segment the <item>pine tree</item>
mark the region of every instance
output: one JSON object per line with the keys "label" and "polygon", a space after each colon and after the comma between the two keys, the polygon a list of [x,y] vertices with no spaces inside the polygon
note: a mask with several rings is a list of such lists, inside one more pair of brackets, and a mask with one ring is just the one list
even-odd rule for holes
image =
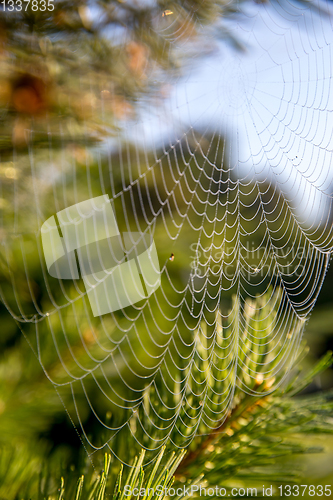
{"label": "pine tree", "polygon": [[[43,166],[50,160],[59,165],[65,153],[83,168],[75,181],[79,184],[88,162],[93,190],[99,180],[97,173],[101,166],[90,152],[110,137],[116,137],[122,122],[134,119],[143,103],[161,98],[168,90],[163,82],[181,75],[188,60],[196,55],[200,46],[201,56],[211,48],[203,44],[204,33],[217,31],[241,50],[237,40],[233,40],[222,20],[236,14],[239,1],[224,2],[217,0],[177,0],[150,2],[112,0],[99,2],[95,5],[85,2],[58,0],[50,10],[34,10],[34,3],[23,2],[21,12],[11,12],[7,3],[0,14],[0,127],[2,238],[6,239],[16,225],[34,224],[34,215],[30,209],[35,186],[31,179],[31,168],[38,163],[42,180]],[[10,285],[12,277],[2,254],[0,274],[2,305],[1,309],[0,406],[0,497],[8,499],[38,498],[103,500],[113,494],[116,500],[130,499],[134,488],[146,488],[141,499],[166,498],[168,488],[185,489],[178,497],[187,498],[189,488],[220,488],[230,495],[232,487],[257,488],[259,498],[262,494],[262,484],[273,485],[273,497],[280,497],[278,486],[303,484],[300,455],[322,452],[321,446],[305,445],[301,436],[332,433],[331,417],[333,406],[332,392],[309,395],[298,394],[331,365],[332,357],[329,352],[311,370],[301,370],[307,347],[300,347],[295,368],[278,390],[268,395],[275,380],[258,376],[253,382],[254,396],[237,389],[230,413],[214,431],[197,436],[185,450],[176,449],[172,438],[150,465],[144,467],[145,452],[126,440],[117,442],[118,449],[129,450],[132,467],[125,467],[107,453],[94,471],[64,408],[72,410],[71,394],[65,388],[60,397],[46,378],[36,358],[34,329],[22,329],[7,311],[16,300]],[[51,338],[44,338],[45,370],[57,375],[62,368]],[[21,305],[25,311],[29,310],[31,300],[18,263],[15,270]],[[269,353],[270,345],[255,353],[255,346],[248,343],[250,355],[247,366],[239,374],[240,379],[248,377],[253,362]],[[259,298],[255,305],[254,321],[271,321],[274,311],[265,309]],[[204,355],[198,351],[195,379],[198,386],[208,373]],[[43,277],[37,272],[30,280],[38,303],[43,302]],[[118,160],[114,159],[114,166],[120,187],[127,174]],[[144,164],[145,154],[129,149],[129,154]],[[18,251],[17,242],[12,242],[10,261],[14,262]],[[14,198],[23,212],[18,215],[13,204]],[[45,206],[52,191],[49,187],[45,192]],[[33,254],[27,257],[29,266],[38,256]],[[78,359],[85,354],[76,345]],[[202,345],[202,332],[199,328],[196,333]],[[150,399],[158,397],[151,388]],[[67,348],[65,344],[61,346],[63,356]],[[68,190],[69,200],[75,195]],[[150,420],[142,411],[142,419]],[[152,487],[156,493],[146,493]],[[86,331],[87,341],[92,332]],[[177,30],[177,39],[171,35]]]}

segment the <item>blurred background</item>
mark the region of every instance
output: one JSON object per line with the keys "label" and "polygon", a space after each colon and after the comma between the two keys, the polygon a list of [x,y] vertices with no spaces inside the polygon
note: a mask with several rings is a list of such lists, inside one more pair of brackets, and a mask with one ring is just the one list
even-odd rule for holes
{"label": "blurred background", "polygon": [[[139,448],[118,435],[155,372],[156,364],[170,338],[174,338],[165,366],[172,378],[177,369],[179,348],[184,359],[191,354],[190,344],[199,316],[212,326],[217,303],[229,322],[235,293],[246,310],[246,300],[287,283],[294,309],[306,318],[304,334],[285,302],[279,309],[280,317],[287,317],[285,330],[295,328],[297,335],[286,345],[286,367],[303,336],[309,348],[302,366],[309,370],[333,345],[333,269],[328,267],[332,245],[332,100],[331,80],[333,31],[331,3],[323,2],[187,0],[23,1],[8,0],[0,9],[0,278],[1,282],[0,337],[0,498],[12,499],[37,491],[56,491],[61,474],[76,477],[90,468],[87,451],[97,467],[101,464],[96,451],[112,438],[110,446],[116,457],[130,461]],[[121,310],[97,320],[91,317],[81,280],[59,281],[47,275],[39,232],[44,221],[67,206],[108,193],[121,230],[152,230],[164,279],[162,289],[145,304]],[[326,447],[326,452],[290,460],[290,468],[302,467],[310,484],[332,481],[333,436],[308,434],[307,445]],[[272,234],[276,250],[306,248],[306,255],[280,257],[287,269],[280,281],[273,279]],[[331,367],[314,378],[302,394],[321,394],[333,388],[333,373]],[[235,282],[239,259],[244,258],[251,278]],[[305,279],[293,285],[295,268],[307,266]],[[268,272],[255,277],[264,260]],[[199,261],[195,250],[199,235],[201,255]],[[247,383],[253,391],[258,382],[254,379]],[[135,434],[133,418],[128,428]],[[222,208],[217,215],[216,198]],[[111,387],[102,386],[106,378]]]}

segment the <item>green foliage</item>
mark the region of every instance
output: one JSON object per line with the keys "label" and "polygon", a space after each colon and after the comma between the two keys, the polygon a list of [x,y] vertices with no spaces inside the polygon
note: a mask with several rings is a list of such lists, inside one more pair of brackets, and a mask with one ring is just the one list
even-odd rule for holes
{"label": "green foliage", "polygon": [[178,498],[186,498],[186,494],[195,484],[202,488],[225,488],[228,495],[234,487],[256,488],[261,498],[262,485],[273,486],[274,498],[278,496],[278,485],[308,484],[301,467],[300,457],[323,452],[323,447],[310,445],[301,437],[316,434],[333,434],[331,419],[333,408],[333,392],[317,395],[295,397],[294,393],[300,382],[309,383],[312,377],[326,369],[332,363],[332,356],[329,352],[310,373],[301,376],[298,369],[288,387],[269,396],[258,396],[240,395],[232,411],[220,428],[200,440],[191,450],[173,451],[171,444],[163,448],[152,464],[142,468],[145,450],[135,459],[132,466],[125,468],[109,455],[105,454],[103,471],[98,474],[91,469],[84,475],[70,474],[68,469],[63,470],[64,478],[55,477],[55,464],[59,458],[54,457],[43,466],[38,483],[30,476],[37,461],[27,460],[26,451],[8,454],[8,449],[1,449],[1,470],[0,493],[2,498],[37,498],[36,487],[39,491],[39,498],[58,500],[103,500],[113,495],[114,500],[136,499],[134,488],[142,491],[140,498],[144,500],[164,500],[170,487],[179,493]]}
{"label": "green foliage", "polygon": [[[13,148],[23,154],[35,144],[39,150],[49,149],[51,140],[53,150],[74,144],[80,147],[101,141],[117,131],[119,120],[131,118],[135,115],[139,99],[163,94],[163,74],[167,73],[170,77],[179,72],[184,62],[194,52],[188,48],[197,44],[204,26],[208,29],[220,18],[237,10],[236,1],[226,3],[214,0],[196,1],[161,0],[156,2],[125,2],[116,0],[98,1],[93,8],[87,0],[49,1],[53,9],[33,8],[33,2],[23,2],[22,9],[11,10],[10,5],[0,11],[0,63],[1,67],[0,84],[0,149],[2,158],[11,157]],[[189,46],[186,51],[178,49],[185,43]],[[227,33],[220,25],[219,31]],[[201,46],[201,53],[208,49]],[[175,31],[177,35],[173,41]]]}
{"label": "green foliage", "polygon": [[[37,440],[38,430],[47,428],[50,417],[61,413],[61,407],[56,405],[57,396],[44,390],[36,400],[39,386],[28,387],[36,375],[30,371],[32,379],[26,379],[26,387],[21,381],[18,386],[22,393],[13,390],[15,386],[9,386],[6,400],[2,391],[1,399],[3,403],[0,419],[1,429],[8,431],[1,434],[2,443],[0,454],[0,498],[19,499],[35,498],[88,500],[108,498],[113,491],[115,500],[126,500],[125,492],[133,491],[134,487],[160,489],[156,496],[142,496],[147,500],[154,498],[162,499],[166,490],[172,485],[174,489],[196,485],[207,488],[219,486],[229,492],[234,487],[251,487],[262,488],[262,484],[271,485],[276,489],[280,484],[295,484],[306,482],[302,468],[302,458],[323,452],[324,448],[310,436],[333,435],[331,417],[333,410],[333,392],[310,395],[297,395],[332,364],[332,354],[328,353],[310,370],[301,369],[307,349],[303,346],[299,353],[297,363],[285,381],[282,376],[280,387],[270,394],[271,379],[256,381],[256,395],[246,394],[237,388],[230,412],[217,428],[195,438],[187,448],[177,452],[175,447],[176,431],[152,462],[142,468],[144,456],[149,457],[145,451],[141,451],[138,458],[134,458],[135,449],[132,436],[123,437],[113,444],[119,452],[122,447],[127,449],[130,466],[123,467],[115,458],[105,455],[103,473],[97,474],[91,466],[82,448],[76,459],[64,446],[51,450],[49,441],[45,438]],[[1,376],[2,382],[6,376],[9,382],[20,363],[13,355],[7,368],[3,367]],[[196,359],[197,367],[193,374],[193,381],[199,384],[206,362],[205,355]],[[97,456],[94,464],[98,469],[101,465]],[[253,319],[259,322],[260,327],[260,317],[255,315]],[[260,298],[256,306],[263,306]],[[149,419],[149,413],[140,417]],[[244,377],[249,374],[244,369]]]}
{"label": "green foliage", "polygon": [[[177,454],[172,453],[164,465],[159,467],[166,448],[163,448],[157,458],[152,469],[147,474],[142,467],[145,453],[143,449],[139,457],[136,457],[132,466],[125,476],[123,476],[123,466],[121,465],[113,490],[113,500],[131,500],[138,497],[135,491],[136,488],[142,492],[139,497],[143,500],[162,500],[167,496],[165,492],[170,488],[174,481],[174,474],[185,453],[184,451]],[[99,475],[95,474],[88,478],[88,485],[86,486],[87,481],[83,475],[78,479],[76,487],[73,491],[73,500],[103,500],[110,496],[110,489],[108,484],[108,480],[110,471],[111,456],[106,454],[104,461],[104,469]],[[59,495],[52,497],[58,500],[62,500],[67,497],[66,484],[62,477],[59,490]]]}
{"label": "green foliage", "polygon": [[[149,431],[149,401],[156,404],[161,395],[171,408],[181,407],[187,416],[170,437],[157,456],[134,445],[132,436],[115,436],[113,449],[120,455],[126,455],[131,466],[123,467],[115,457],[104,455],[104,467],[97,455],[94,461],[96,469],[104,468],[99,475],[92,467],[77,435],[65,412],[75,414],[69,384],[60,390],[62,401],[47,379],[38,361],[53,381],[66,382],[66,373],[46,327],[33,324],[24,330],[25,339],[3,306],[1,313],[0,408],[0,499],[103,500],[113,495],[114,500],[126,500],[125,487],[154,488],[161,485],[163,492],[156,495],[142,494],[142,500],[163,499],[167,488],[195,485],[231,488],[236,485],[297,484],[304,476],[301,459],[325,450],[310,441],[310,436],[332,435],[333,394],[298,395],[332,363],[330,353],[305,374],[301,367],[305,362],[303,348],[292,374],[286,375],[301,330],[296,321],[290,325],[290,341],[270,365],[266,374],[256,373],[255,366],[271,356],[271,344],[251,341],[251,334],[255,337],[273,327],[281,296],[276,293],[275,308],[268,305],[265,297],[245,303],[245,313],[250,319],[248,333],[243,328],[239,301],[230,304],[234,311],[233,324],[223,325],[220,313],[214,319],[223,333],[215,341],[213,357],[204,324],[195,330],[195,362],[186,371],[188,385],[177,379],[176,353],[167,363],[164,375],[166,387],[156,378],[156,387],[142,386],[142,404],[133,414],[131,424],[134,431],[139,413]],[[203,29],[214,30],[217,21],[237,12],[239,1],[193,0],[160,0],[152,5],[111,0],[97,2],[102,16],[93,21],[86,1],[58,2],[53,12],[0,13],[1,35],[0,119],[1,185],[0,211],[5,212],[0,233],[4,241],[14,228],[36,227],[36,216],[31,200],[35,192],[41,193],[43,215],[55,212],[50,199],[65,191],[68,204],[78,196],[72,188],[72,160],[77,167],[77,183],[82,197],[100,192],[102,183],[106,192],[120,192],[133,175],[144,172],[147,164],[146,154],[126,145],[129,163],[136,166],[130,174],[117,160],[113,164],[113,186],[103,158],[101,168],[87,147],[115,133],[120,121],[134,117],[141,102],[163,93],[161,75],[178,76],[186,59],[211,48],[200,45]],[[17,307],[16,292],[30,320],[36,314],[35,303],[46,311],[49,305],[35,244],[26,236],[7,241],[2,247],[0,267],[3,299]],[[213,430],[201,422],[193,408],[194,404],[205,405],[206,394],[222,389],[215,384],[231,385],[236,378],[238,383],[228,415],[216,417],[214,396],[209,416],[220,424]],[[163,177],[164,156],[160,168],[140,179],[154,210],[160,205],[153,188],[157,182],[161,199],[166,199],[174,181]],[[191,239],[184,228],[185,236],[177,242],[176,258],[170,273],[180,283]],[[64,312],[63,319],[76,360],[89,363],[70,314]],[[199,147],[213,164],[224,148],[224,141],[203,140],[193,137],[193,150]],[[115,426],[126,419],[116,407],[107,407],[87,381],[94,402]],[[91,331],[83,318],[81,325],[83,338],[94,356],[99,354],[96,337],[103,346],[102,328]],[[186,208],[181,189],[183,183],[179,150],[175,149],[174,170],[179,185],[174,194],[178,208]],[[227,349],[227,337],[237,328],[239,346],[231,345],[228,356],[239,355],[239,364],[228,373],[228,357],[218,356]],[[211,173],[202,180],[207,165],[192,165],[192,152],[184,158],[191,166],[193,189],[199,179],[207,189]],[[188,435],[187,449],[177,450],[177,431],[186,432],[198,426],[199,436]],[[163,260],[167,260],[170,251],[162,224],[156,230]],[[85,395],[80,394],[76,402],[85,425],[91,416]],[[24,253],[31,278],[28,284],[23,277],[26,271],[19,258],[23,243],[34,250]],[[66,358],[67,344],[64,337],[58,346],[65,362],[74,370],[74,361]],[[103,443],[108,440],[103,431],[88,424],[91,433]],[[57,334],[64,328],[58,318],[48,320]],[[44,180],[60,171],[63,179],[58,184]],[[220,23],[220,35],[237,44]],[[105,320],[105,329],[116,336],[113,324]],[[283,361],[286,371],[276,378],[277,367]],[[39,178],[32,183],[31,168],[36,168]],[[125,195],[115,203],[133,204]],[[120,36],[106,36],[115,26]],[[55,165],[45,175],[44,167],[53,161]],[[201,225],[201,218],[196,214],[191,222]],[[110,379],[117,390],[117,377],[111,374]],[[251,395],[241,391],[244,386],[251,387]],[[190,385],[198,396],[198,402],[189,391]],[[77,314],[83,313],[83,303],[77,306]],[[157,442],[163,434],[161,428],[155,435]],[[271,202],[277,210],[279,202],[274,198]],[[223,307],[230,308],[229,295]],[[74,288],[65,291],[73,298]],[[143,467],[144,457],[152,462]],[[41,346],[44,357],[37,358]],[[203,256],[202,267],[209,265]],[[253,203],[252,212],[256,213],[257,205]],[[154,164],[153,154],[147,163]],[[279,231],[285,232],[286,221]]]}

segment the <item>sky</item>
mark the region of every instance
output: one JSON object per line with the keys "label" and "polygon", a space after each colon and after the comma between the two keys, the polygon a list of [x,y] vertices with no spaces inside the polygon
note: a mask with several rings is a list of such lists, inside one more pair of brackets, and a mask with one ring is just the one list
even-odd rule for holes
{"label": "sky", "polygon": [[124,136],[148,149],[166,147],[182,137],[191,127],[197,130],[220,134],[228,139],[230,166],[239,178],[267,180],[276,183],[293,207],[300,222],[306,226],[326,220],[332,192],[333,110],[333,87],[330,82],[333,72],[333,10],[329,4],[320,0],[316,4],[320,9],[311,9],[304,4],[281,0],[265,3],[245,2],[238,17],[223,23],[245,50],[238,50],[231,44],[222,39],[208,39],[211,49],[202,57],[196,57],[185,67],[182,77],[168,83],[169,95],[158,105],[154,101],[145,106],[135,121],[124,123]]}

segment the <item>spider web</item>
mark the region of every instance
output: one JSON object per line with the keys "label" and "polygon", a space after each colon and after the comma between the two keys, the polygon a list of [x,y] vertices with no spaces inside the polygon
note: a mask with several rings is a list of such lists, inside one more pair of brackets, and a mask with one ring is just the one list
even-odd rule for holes
{"label": "spider web", "polygon": [[[164,100],[144,100],[137,120],[123,122],[118,136],[99,149],[87,148],[69,156],[65,146],[58,155],[50,143],[49,153],[41,158],[32,148],[20,167],[30,172],[28,186],[22,186],[9,165],[4,166],[12,183],[7,195],[13,214],[2,218],[2,272],[6,279],[2,287],[2,300],[29,339],[48,378],[57,389],[90,454],[106,447],[125,463],[128,456],[125,435],[129,435],[132,442],[154,452],[170,440],[177,447],[188,446],[194,437],[218,429],[235,402],[235,391],[241,390],[250,394],[267,394],[282,383],[294,360],[306,321],[315,303],[328,266],[332,248],[332,64],[332,24],[328,5],[323,2],[312,8],[282,1],[267,4],[244,4],[240,16],[229,21],[228,28],[241,48],[236,48],[210,34],[205,41],[205,57],[194,57],[181,78],[168,84]],[[68,226],[86,245],[109,225],[99,216],[107,210],[114,215],[118,234],[139,234],[148,244],[147,274],[141,269],[146,288],[140,300],[101,314],[95,314],[82,276],[51,274],[41,239],[43,223],[54,216],[54,226],[47,226],[47,231],[57,231],[66,240]],[[186,45],[178,31],[175,14],[168,15],[163,28],[172,43]],[[138,259],[137,241],[131,238],[121,257],[109,247],[115,266],[129,261],[129,251]],[[133,292],[134,275],[121,275],[114,293],[121,303],[120,288]],[[101,275],[92,270],[96,284],[112,276],[111,265],[98,258]],[[80,255],[73,253],[73,266],[83,267]],[[149,246],[153,242],[158,256],[158,267]],[[160,286],[154,288],[157,273],[160,277]],[[93,268],[92,259],[88,254],[87,262]]]}

